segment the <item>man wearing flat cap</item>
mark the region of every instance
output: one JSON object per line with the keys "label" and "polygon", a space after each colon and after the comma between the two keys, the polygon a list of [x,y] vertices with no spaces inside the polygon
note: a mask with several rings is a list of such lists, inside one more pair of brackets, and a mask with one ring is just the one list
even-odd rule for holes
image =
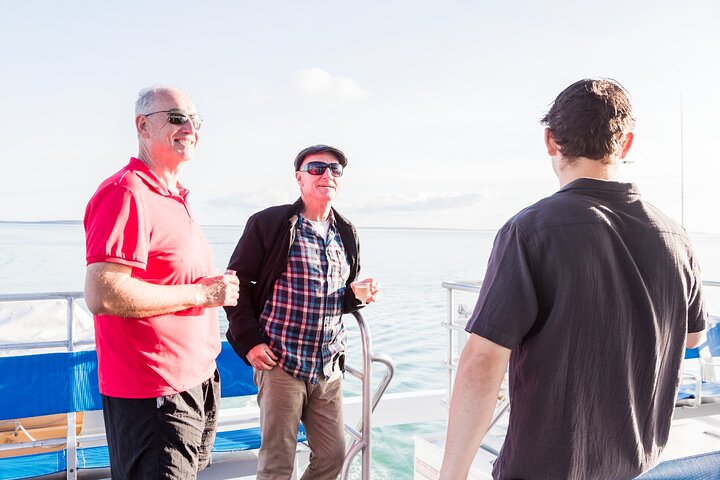
{"label": "man wearing flat cap", "polygon": [[228,267],[236,271],[240,282],[238,305],[226,308],[229,325],[227,337],[237,354],[254,369],[254,379],[259,391],[258,396],[262,442],[258,459],[257,480],[290,479],[293,469],[299,423],[303,422],[311,452],[309,465],[301,479],[335,479],[341,470],[345,453],[341,379],[344,364],[345,336],[342,314],[357,310],[363,303],[372,303],[379,292],[377,283],[372,279],[356,282],[360,270],[358,237],[355,227],[332,207],[348,159],[339,149],[325,145],[314,145],[301,151],[294,160],[295,175],[302,196],[293,204],[273,206],[251,216],[233,253]]}

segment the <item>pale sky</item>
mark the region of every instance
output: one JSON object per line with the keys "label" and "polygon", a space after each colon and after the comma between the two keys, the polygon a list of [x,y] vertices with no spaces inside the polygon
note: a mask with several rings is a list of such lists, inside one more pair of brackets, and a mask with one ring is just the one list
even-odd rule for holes
{"label": "pale sky", "polygon": [[344,150],[349,160],[336,206],[359,226],[497,228],[515,212],[558,189],[537,123],[559,91],[584,77],[610,77],[619,80],[631,93],[637,119],[636,140],[621,178],[636,181],[647,199],[680,220],[681,94],[684,120],[685,226],[692,232],[720,232],[720,215],[715,214],[720,175],[720,87],[720,3],[716,1],[444,1],[278,1],[274,2],[222,1],[0,1],[0,51],[3,157],[0,175],[0,220],[80,220],[94,188],[138,152],[132,112],[138,90],[153,84],[173,84],[189,92],[205,121],[197,155],[184,169],[180,180],[191,190],[191,205],[202,224],[242,224],[254,211],[298,197],[291,161],[299,150],[314,143],[328,143]]}

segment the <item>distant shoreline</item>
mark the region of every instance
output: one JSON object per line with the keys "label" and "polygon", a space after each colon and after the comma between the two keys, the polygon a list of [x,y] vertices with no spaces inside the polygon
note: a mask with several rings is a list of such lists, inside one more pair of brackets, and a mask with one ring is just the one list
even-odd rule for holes
{"label": "distant shoreline", "polygon": [[[390,227],[358,226],[358,228],[365,230],[394,230],[417,231],[456,231],[479,232],[496,232],[498,229],[482,228],[464,228],[412,227],[406,227],[402,226]],[[68,220],[26,221],[16,221],[0,220],[0,224],[37,225],[81,225],[84,223],[80,220]],[[200,227],[207,227],[211,228],[215,227],[228,228],[244,228],[244,224],[205,224]]]}
{"label": "distant shoreline", "polygon": [[[390,227],[358,226],[356,227],[363,230],[392,230],[415,231],[447,231],[470,232],[478,232],[493,233],[498,231],[498,228],[481,228],[423,227],[406,227],[402,226]],[[0,220],[0,225],[6,224],[33,225],[81,225],[84,223],[80,220],[65,220],[43,221],[16,221]],[[200,227],[216,228],[218,227],[225,228],[244,228],[244,224],[204,224]],[[705,231],[689,231],[689,235],[716,235],[720,234],[719,232]]]}
{"label": "distant shoreline", "polygon": [[44,225],[51,224],[78,225],[82,225],[83,222],[80,220],[66,220],[44,221],[14,221],[0,220],[0,224],[46,224]]}

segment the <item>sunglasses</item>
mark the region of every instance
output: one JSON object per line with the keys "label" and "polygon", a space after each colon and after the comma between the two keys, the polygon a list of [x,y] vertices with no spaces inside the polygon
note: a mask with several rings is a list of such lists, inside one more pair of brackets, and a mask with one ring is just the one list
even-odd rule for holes
{"label": "sunglasses", "polygon": [[343,172],[343,166],[339,163],[328,163],[316,161],[312,161],[314,162],[309,162],[301,167],[300,167],[299,171],[303,172],[307,172],[312,175],[317,175],[315,176],[323,175],[328,167],[333,177],[338,177],[342,176]]}
{"label": "sunglasses", "polygon": [[201,128],[202,123],[202,119],[199,114],[188,114],[181,110],[168,110],[166,111],[160,111],[143,114],[144,116],[148,116],[153,115],[159,113],[165,113],[167,122],[173,125],[183,125],[189,120],[191,121],[195,129],[198,130]]}

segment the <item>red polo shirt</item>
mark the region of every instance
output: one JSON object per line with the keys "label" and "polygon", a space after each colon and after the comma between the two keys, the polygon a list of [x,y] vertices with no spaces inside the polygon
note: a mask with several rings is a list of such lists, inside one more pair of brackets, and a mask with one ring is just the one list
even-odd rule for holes
{"label": "red polo shirt", "polygon": [[[211,248],[190,212],[186,199],[188,191],[182,188],[179,195],[172,195],[148,166],[132,157],[128,165],[102,183],[89,202],[85,212],[86,250],[87,264],[98,262],[112,262],[132,267],[132,277],[151,283],[163,285],[190,284],[214,272]],[[99,365],[99,389],[104,395],[125,398],[147,398],[178,393],[198,385],[210,377],[215,370],[215,359],[221,350],[216,308],[193,308],[173,313],[144,318],[126,318],[109,315],[94,315],[96,343]]]}

